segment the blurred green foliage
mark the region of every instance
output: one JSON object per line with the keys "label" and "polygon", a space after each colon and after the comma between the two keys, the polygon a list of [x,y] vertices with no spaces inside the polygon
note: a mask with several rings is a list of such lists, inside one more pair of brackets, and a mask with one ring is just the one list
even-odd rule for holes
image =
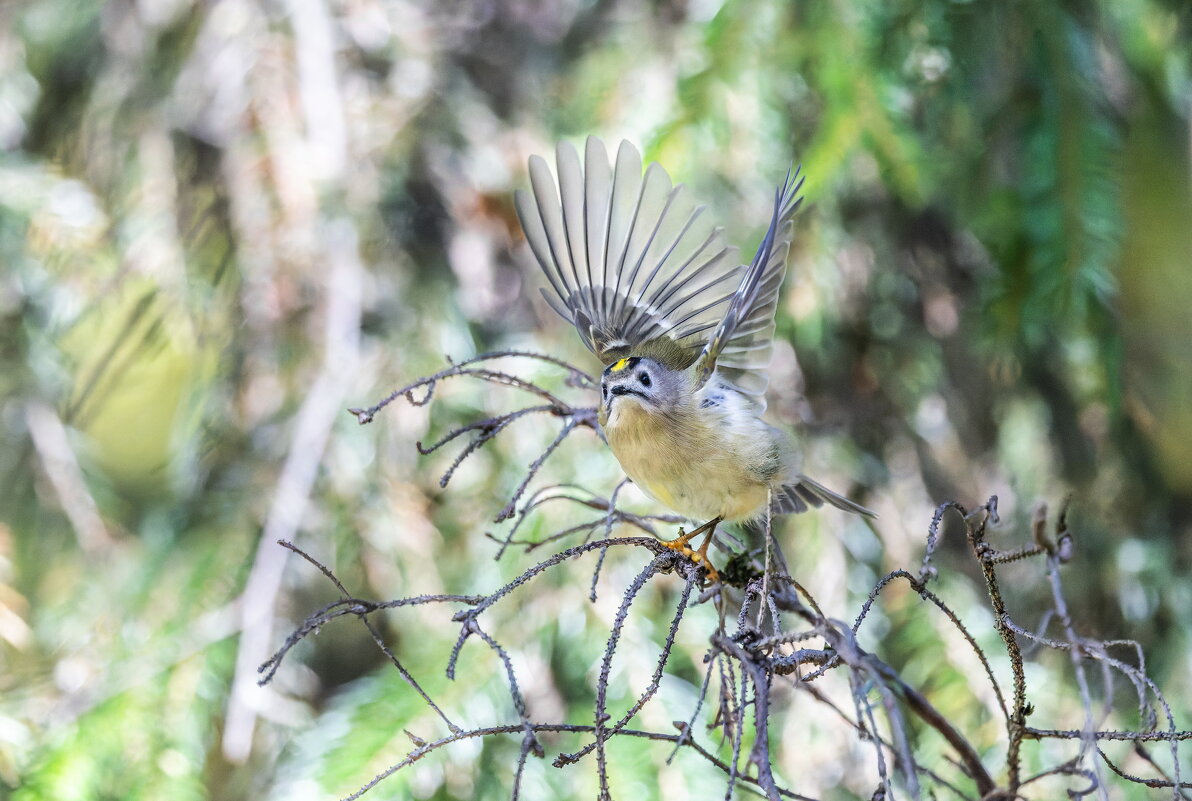
{"label": "blurred green foliage", "polygon": [[[330,797],[350,792],[410,749],[403,728],[428,739],[444,731],[355,625],[332,626],[291,655],[273,689],[239,699],[231,688],[249,631],[265,656],[296,621],[334,596],[322,577],[267,543],[277,531],[295,538],[362,597],[491,590],[535,559],[514,551],[495,564],[492,517],[551,434],[522,425],[465,465],[445,492],[435,483],[451,457],[418,458],[412,449],[461,421],[511,408],[516,398],[445,384],[433,409],[392,408],[364,430],[341,412],[456,359],[497,347],[537,348],[593,368],[569,331],[542,308],[511,210],[527,155],[591,133],[634,141],[701,196],[746,251],[765,225],[771,188],[794,158],[809,175],[779,326],[772,415],[801,432],[817,475],[882,513],[876,531],[825,515],[787,525],[796,575],[846,618],[883,571],[916,563],[933,506],[1000,495],[1010,538],[1020,535],[1034,501],[1072,495],[1079,556],[1066,578],[1080,625],[1097,634],[1142,640],[1152,674],[1188,721],[1192,537],[1192,376],[1187,308],[1192,297],[1192,7],[1173,0],[1046,2],[536,2],[248,2],[29,0],[0,7],[0,789],[18,799]],[[586,601],[590,565],[543,581],[495,619],[539,715],[589,723],[594,671],[618,592],[638,566],[607,565],[596,604]],[[895,593],[875,614],[862,639],[971,730],[992,761],[1001,737],[971,680],[974,667],[914,598]],[[449,711],[475,726],[514,719],[492,655],[469,643],[455,683],[441,675],[454,634],[443,609],[394,612],[385,630],[407,666]],[[388,781],[377,797],[505,798],[518,749],[514,739],[459,744]],[[834,798],[869,797],[874,778],[852,769],[853,747],[804,717],[778,740],[779,764],[805,778],[797,789]],[[656,798],[660,784],[698,792],[723,780],[704,765],[665,766],[666,751],[628,744],[615,753],[618,797]],[[627,636],[612,708],[627,707],[648,677],[676,597],[644,597]],[[693,623],[646,724],[662,730],[691,710],[705,644]],[[551,460],[548,478],[611,490],[619,471],[594,436],[579,434]],[[559,771],[531,759],[528,798],[594,795],[590,766]],[[944,597],[987,634],[988,618],[964,560],[946,561]],[[1040,720],[1064,718],[1062,659],[1032,674]],[[1050,603],[1038,570],[1021,570],[1020,620]],[[569,523],[561,511],[531,523],[533,537]]]}

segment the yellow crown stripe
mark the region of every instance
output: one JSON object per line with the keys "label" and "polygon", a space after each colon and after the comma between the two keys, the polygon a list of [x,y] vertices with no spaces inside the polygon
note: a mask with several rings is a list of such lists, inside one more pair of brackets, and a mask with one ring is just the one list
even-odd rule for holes
{"label": "yellow crown stripe", "polygon": [[624,370],[629,366],[630,360],[629,358],[622,358],[609,367],[609,372],[616,372]]}

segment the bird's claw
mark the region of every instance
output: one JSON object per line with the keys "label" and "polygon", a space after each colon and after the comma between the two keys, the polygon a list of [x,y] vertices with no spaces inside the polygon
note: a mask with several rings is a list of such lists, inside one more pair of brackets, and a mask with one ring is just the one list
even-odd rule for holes
{"label": "bird's claw", "polygon": [[[680,527],[679,536],[671,540],[661,542],[663,546],[675,551],[705,569],[708,580],[713,583],[719,582],[720,578],[719,573],[712,564],[707,555],[708,548],[712,540],[716,525],[721,520],[718,518],[689,532]],[[708,535],[698,550],[690,548],[687,543],[705,531]]]}

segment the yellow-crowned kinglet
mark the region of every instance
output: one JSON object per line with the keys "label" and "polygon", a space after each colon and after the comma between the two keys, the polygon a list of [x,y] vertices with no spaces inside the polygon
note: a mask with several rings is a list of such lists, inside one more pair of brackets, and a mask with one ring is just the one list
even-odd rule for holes
{"label": "yellow-crowned kinglet", "polygon": [[[612,451],[629,477],[649,496],[678,513],[704,524],[698,531],[712,532],[720,521],[751,521],[763,516],[768,506],[773,513],[803,512],[826,502],[845,511],[873,516],[873,512],[802,475],[799,455],[788,435],[763,421],[776,307],[793,230],[792,215],[801,202],[798,170],[777,189],[770,226],[750,264],[739,264],[737,248],[726,246],[722,232],[656,162],[643,171],[639,151],[622,141],[612,167],[602,141],[589,137],[583,163],[570,143],[556,146],[557,185],[545,160],[535,155],[528,160],[532,193],[517,192],[516,207],[529,244],[554,292],[541,291],[551,307],[575,326],[585,345],[606,365],[602,375],[599,420]],[[683,547],[690,534],[674,542]]]}

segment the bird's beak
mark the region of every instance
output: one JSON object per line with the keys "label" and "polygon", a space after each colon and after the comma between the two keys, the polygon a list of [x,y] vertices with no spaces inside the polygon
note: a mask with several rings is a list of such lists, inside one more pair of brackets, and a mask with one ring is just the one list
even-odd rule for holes
{"label": "bird's beak", "polygon": [[613,397],[627,396],[632,395],[640,398],[649,403],[650,399],[645,393],[631,387],[623,385],[619,385],[610,388],[610,397],[606,400],[606,405],[611,408]]}

